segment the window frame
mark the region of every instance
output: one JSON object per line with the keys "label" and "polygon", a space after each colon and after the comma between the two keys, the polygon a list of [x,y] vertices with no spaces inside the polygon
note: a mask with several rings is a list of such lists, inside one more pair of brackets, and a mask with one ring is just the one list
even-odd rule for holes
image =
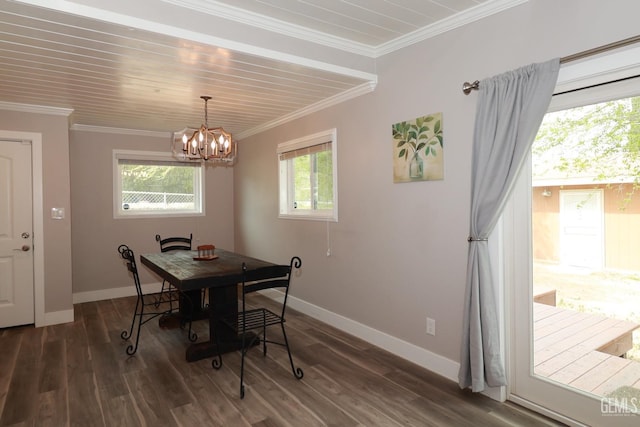
{"label": "window frame", "polygon": [[[334,128],[278,144],[276,152],[276,156],[279,178],[279,209],[278,218],[287,219],[299,219],[325,221],[338,222],[338,188],[337,165],[337,130]],[[293,207],[294,194],[292,162],[280,159],[283,154],[299,150],[308,149],[315,146],[319,146],[325,144],[330,144],[331,157],[332,161],[332,171],[331,171],[333,183],[332,202],[332,209],[298,209]],[[286,161],[286,167],[283,167],[283,161]],[[311,182],[314,177],[310,177]]]}
{"label": "window frame", "polygon": [[[172,156],[171,153],[133,150],[114,149],[112,152],[113,187],[113,215],[114,219],[132,218],[151,218],[186,217],[205,216],[205,169],[202,162],[186,161],[181,161]],[[194,167],[194,183],[195,209],[191,210],[124,210],[121,205],[122,195],[122,177],[120,173],[119,160],[128,160],[145,162],[170,163],[174,164],[178,163]]]}

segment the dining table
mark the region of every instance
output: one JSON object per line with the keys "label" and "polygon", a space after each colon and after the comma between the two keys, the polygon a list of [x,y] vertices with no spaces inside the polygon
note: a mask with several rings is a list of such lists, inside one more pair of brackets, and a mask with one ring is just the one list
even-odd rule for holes
{"label": "dining table", "polygon": [[190,362],[237,350],[241,348],[242,342],[237,331],[227,327],[221,319],[238,314],[238,296],[237,285],[243,281],[243,264],[249,271],[275,265],[276,264],[215,247],[214,253],[205,257],[198,256],[198,251],[178,251],[144,254],[140,256],[141,263],[165,280],[169,282],[183,293],[199,295],[202,289],[208,289],[208,306],[204,310],[209,320],[209,340],[192,343],[186,348],[186,360]]}

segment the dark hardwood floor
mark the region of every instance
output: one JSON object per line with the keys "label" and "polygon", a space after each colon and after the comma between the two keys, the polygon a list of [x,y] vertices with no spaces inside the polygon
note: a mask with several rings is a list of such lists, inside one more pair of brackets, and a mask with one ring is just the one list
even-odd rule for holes
{"label": "dark hardwood floor", "polygon": [[[121,331],[128,326],[135,298],[122,298],[75,305],[74,323],[37,328],[27,326],[0,330],[0,426],[248,426],[261,427],[284,426],[538,426],[561,425],[511,403],[499,403],[483,396],[460,390],[456,384],[378,348],[292,310],[288,312],[287,330],[296,364],[304,370],[304,378],[299,381],[292,376],[284,348],[270,345],[266,359],[257,348],[248,354],[245,375],[246,395],[243,401],[239,397],[239,353],[225,354],[220,371],[212,369],[210,359],[187,364],[185,360],[186,331],[160,329],[156,319],[143,326],[140,347],[133,358],[125,354],[126,343],[120,337]],[[207,322],[199,321],[193,325],[201,339],[207,336]],[[255,296],[261,303],[276,304],[262,296]]]}

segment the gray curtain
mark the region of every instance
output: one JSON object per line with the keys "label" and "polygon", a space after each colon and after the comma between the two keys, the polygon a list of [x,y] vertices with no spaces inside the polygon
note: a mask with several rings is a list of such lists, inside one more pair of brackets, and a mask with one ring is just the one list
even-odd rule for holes
{"label": "gray curtain", "polygon": [[460,368],[458,378],[461,389],[471,386],[473,392],[483,391],[486,385],[493,386],[506,385],[505,371],[500,348],[497,302],[497,288],[492,278],[487,239],[501,214],[516,177],[530,148],[549,105],[559,72],[559,60],[555,59],[544,63],[530,65],[481,81],[475,121],[473,148],[471,207],[469,244]]}

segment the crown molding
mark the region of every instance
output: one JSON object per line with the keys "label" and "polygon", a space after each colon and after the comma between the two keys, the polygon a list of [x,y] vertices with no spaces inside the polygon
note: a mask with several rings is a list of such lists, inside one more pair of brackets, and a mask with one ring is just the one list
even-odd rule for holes
{"label": "crown molding", "polygon": [[43,114],[63,116],[69,117],[73,113],[74,109],[56,107],[36,105],[16,103],[0,101],[0,109],[21,112]]}
{"label": "crown molding", "polygon": [[74,124],[70,126],[70,130],[75,131],[106,133],[124,135],[142,136],[151,137],[165,138],[172,139],[172,132],[165,132],[145,130],[118,128],[97,126],[78,124]]}
{"label": "crown molding", "polygon": [[291,37],[352,53],[372,58],[376,56],[376,50],[374,46],[352,41],[298,25],[273,18],[213,0],[161,0],[167,3],[236,22]]}
{"label": "crown molding", "polygon": [[263,124],[254,128],[238,133],[235,137],[240,140],[294,120],[324,109],[354,98],[374,91],[378,81],[369,81],[346,91],[318,102],[269,122]]}
{"label": "crown molding", "polygon": [[375,57],[379,57],[416,43],[468,24],[527,2],[530,0],[492,0],[478,5],[437,22],[437,23],[424,27],[386,43],[377,46]]}
{"label": "crown molding", "polygon": [[[18,0],[23,3],[55,10],[59,12],[67,13],[114,24],[120,25],[193,41],[248,54],[316,69],[364,80],[374,80],[377,76],[371,73],[301,56],[220,37],[200,32],[193,29],[180,27],[134,16],[127,15],[91,6],[81,5],[69,0],[58,0],[54,3],[49,0]],[[195,0],[162,0],[166,2],[191,1]]]}
{"label": "crown molding", "polygon": [[[234,139],[242,139],[297,119],[364,94],[374,91],[377,84],[377,81],[369,81],[351,89],[284,116],[251,129],[235,134]],[[74,124],[70,126],[70,130],[76,131],[106,133],[124,135],[143,136],[163,138],[172,138],[172,132],[166,132],[143,130],[95,126],[91,125]]]}
{"label": "crown molding", "polygon": [[212,0],[161,0],[167,3],[230,20],[280,34],[348,52],[372,58],[376,58],[459,27],[527,2],[530,0],[490,0],[428,26],[419,29],[413,32],[376,46],[352,41],[346,39],[252,12]]}
{"label": "crown molding", "polygon": [[[519,5],[530,0],[489,0],[431,25],[426,26],[411,33],[376,46],[353,41],[249,11],[213,0],[161,0],[165,3],[269,31],[367,57],[376,58],[421,41]],[[50,0],[18,0],[20,2],[105,21],[165,34],[175,37],[186,37],[195,41],[202,42],[248,53],[277,58],[277,52],[202,34],[183,28],[158,23],[76,3],[72,0],[57,0],[52,5]],[[292,63],[299,63],[300,58],[294,55],[286,55]]]}

